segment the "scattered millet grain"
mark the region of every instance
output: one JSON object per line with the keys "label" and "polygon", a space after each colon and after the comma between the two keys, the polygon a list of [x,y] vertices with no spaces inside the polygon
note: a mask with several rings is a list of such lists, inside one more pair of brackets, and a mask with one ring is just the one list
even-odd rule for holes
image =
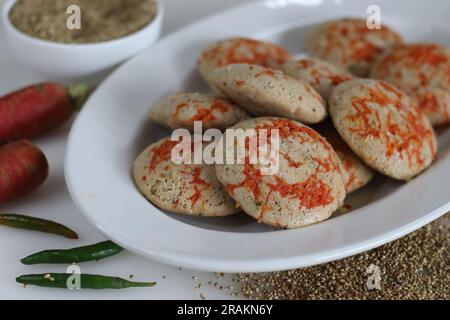
{"label": "scattered millet grain", "polygon": [[202,287],[202,283],[197,284],[194,288],[194,290],[199,291]]}
{"label": "scattered millet grain", "polygon": [[[258,274],[235,274],[232,281],[242,285],[241,291],[244,297],[251,299],[373,299],[393,299],[397,300],[416,299],[450,299],[450,267],[449,253],[450,245],[449,231],[450,214],[408,236],[375,250],[336,262],[304,269],[282,272]],[[369,290],[367,284],[368,277],[367,268],[372,265],[379,267],[381,274],[380,290]]]}
{"label": "scattered millet grain", "polygon": [[[9,17],[13,25],[22,32],[36,38],[63,43],[93,43],[107,41],[120,38],[136,32],[149,24],[155,17],[158,9],[155,1],[150,0],[29,0],[18,0],[11,11]],[[72,5],[78,5],[81,10],[81,29],[70,30],[67,26],[68,13],[67,8]]]}

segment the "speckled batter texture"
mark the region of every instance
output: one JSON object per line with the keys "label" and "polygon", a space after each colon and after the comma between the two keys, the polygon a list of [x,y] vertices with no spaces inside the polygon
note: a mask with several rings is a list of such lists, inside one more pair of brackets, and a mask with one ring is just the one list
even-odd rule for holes
{"label": "speckled batter texture", "polygon": [[196,93],[179,93],[177,94],[165,97],[158,101],[151,107],[150,116],[151,120],[159,124],[167,127],[171,129],[185,128],[193,132],[195,122],[201,122],[204,130],[215,128],[223,131],[228,128],[239,122],[249,118],[248,114],[237,105],[228,99]]}
{"label": "speckled batter texture", "polygon": [[343,172],[346,183],[346,188],[348,193],[351,193],[364,187],[373,179],[375,172],[366,165],[364,163],[350,148],[341,138],[331,123],[325,122],[327,123],[314,127],[322,136],[326,138],[337,154],[342,163],[344,168]]}
{"label": "speckled batter texture", "polygon": [[[320,222],[329,218],[343,203],[346,194],[345,183],[340,162],[336,154],[327,141],[312,129],[295,121],[279,118],[258,118],[245,121],[233,127],[233,129],[253,129],[259,132],[263,130],[279,130],[280,143],[279,148],[279,169],[275,174],[269,175],[262,174],[260,165],[250,164],[247,157],[245,164],[234,164],[216,165],[217,177],[229,193],[246,213],[261,222],[278,228],[298,228]],[[234,147],[238,143],[234,139]]]}
{"label": "speckled batter texture", "polygon": [[367,25],[367,21],[363,19],[342,19],[333,21],[326,22],[315,27],[311,31],[307,40],[307,48],[310,54],[314,57],[325,60],[342,67],[346,69],[357,76],[364,77],[368,76],[372,65],[379,55],[386,49],[393,45],[402,43],[402,37],[397,33],[385,26],[380,29],[369,29]]}
{"label": "speckled batter texture", "polygon": [[367,165],[381,173],[398,180],[409,181],[429,167],[435,159],[437,148],[436,136],[430,123],[424,114],[419,110],[417,105],[403,92],[382,81],[357,79],[344,82],[333,90],[329,103],[329,111],[334,124],[341,137],[350,147]]}
{"label": "speckled batter texture", "polygon": [[280,71],[263,67],[257,65],[241,64],[232,64],[215,70],[211,76],[211,81],[214,87],[227,97],[236,102],[252,114],[259,116],[276,116],[283,117],[299,121],[308,124],[314,124],[323,121],[327,115],[326,106],[325,102],[318,92],[307,83],[287,75]]}
{"label": "speckled batter texture", "polygon": [[306,82],[312,86],[315,90],[321,94],[325,101],[327,101],[332,91],[335,87],[343,82],[353,79],[352,75],[341,68],[325,61],[318,59],[311,58],[309,59],[303,59],[296,61],[290,61],[285,64],[282,69],[285,73],[293,77]]}
{"label": "speckled batter texture", "polygon": [[242,63],[259,65],[276,69],[279,69],[287,61],[294,57],[285,49],[275,44],[268,42],[253,39],[243,38],[232,38],[214,43],[207,48],[201,55],[198,61],[198,67],[201,74],[206,81],[209,82],[209,77],[214,70],[225,65]]}
{"label": "speckled batter texture", "polygon": [[178,143],[170,140],[170,138],[165,138],[149,146],[136,160],[133,166],[133,177],[138,188],[144,196],[159,208],[172,212],[196,216],[211,217],[227,216],[238,212],[236,204],[228,195],[221,184],[217,180],[214,167],[213,165],[177,165],[172,162],[172,151]]}
{"label": "speckled batter texture", "polygon": [[438,126],[450,123],[450,49],[440,45],[426,44],[419,44],[395,46],[381,57],[378,60],[374,65],[372,70],[371,77],[389,82],[410,94],[412,98],[416,99],[418,105],[423,110],[430,120],[432,124]]}
{"label": "speckled batter texture", "polygon": [[[234,275],[235,285],[242,284],[242,295],[251,299],[285,299],[308,300],[349,299],[366,300],[379,299],[388,300],[435,299],[450,300],[450,239],[449,235],[450,217],[448,213],[445,217],[399,240],[375,250],[339,261],[314,267],[283,272],[258,274],[240,274]],[[369,275],[366,270],[372,265],[378,266],[381,273],[380,290],[369,290],[367,286]]]}

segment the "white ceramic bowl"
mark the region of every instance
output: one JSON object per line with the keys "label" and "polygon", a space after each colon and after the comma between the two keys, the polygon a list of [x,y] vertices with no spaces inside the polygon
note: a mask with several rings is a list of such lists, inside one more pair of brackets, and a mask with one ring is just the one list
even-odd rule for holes
{"label": "white ceramic bowl", "polygon": [[162,1],[156,0],[158,4],[158,13],[154,20],[146,27],[130,35],[119,39],[93,44],[65,44],[38,39],[25,34],[14,27],[9,18],[9,13],[16,0],[8,0],[3,7],[1,12],[2,24],[7,42],[12,54],[22,66],[50,79],[55,80],[68,80],[93,76],[113,67],[135,55],[156,42],[160,36],[164,12]]}

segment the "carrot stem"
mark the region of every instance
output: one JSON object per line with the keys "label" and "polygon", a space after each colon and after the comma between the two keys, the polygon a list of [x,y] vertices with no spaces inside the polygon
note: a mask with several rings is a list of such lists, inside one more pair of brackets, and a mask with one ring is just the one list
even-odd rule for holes
{"label": "carrot stem", "polygon": [[85,84],[78,83],[70,85],[67,89],[72,105],[72,106],[75,111],[79,111],[82,107],[88,98],[92,91],[90,87]]}

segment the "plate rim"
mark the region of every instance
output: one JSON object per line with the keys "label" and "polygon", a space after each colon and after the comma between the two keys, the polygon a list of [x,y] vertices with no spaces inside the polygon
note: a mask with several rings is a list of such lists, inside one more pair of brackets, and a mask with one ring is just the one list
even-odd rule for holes
{"label": "plate rim", "polygon": [[[198,270],[207,271],[244,272],[264,272],[285,270],[300,267],[305,267],[328,262],[347,257],[378,247],[406,235],[440,217],[450,210],[450,199],[442,206],[403,226],[364,241],[346,247],[324,252],[320,252],[301,256],[301,260],[298,256],[285,257],[276,259],[272,258],[253,260],[240,260],[218,259],[212,260],[208,258],[185,254],[152,250],[145,250],[120,239],[109,231],[104,229],[100,223],[86,210],[80,198],[76,193],[71,175],[71,154],[74,143],[76,131],[83,118],[82,116],[86,109],[92,107],[86,107],[80,114],[75,121],[69,135],[64,167],[66,183],[71,197],[78,209],[88,221],[106,236],[128,250],[166,264]],[[206,24],[218,17],[224,16],[235,11],[246,10],[256,6],[260,7],[262,2],[252,2],[236,6],[222,12],[214,14],[191,24],[183,29],[171,33],[154,46],[161,46],[184,33],[186,29],[197,27],[202,24]],[[88,106],[90,102],[106,84],[129,65],[152,52],[153,47],[122,65],[103,82],[85,105]],[[243,239],[242,234],[238,233],[206,230],[177,221],[178,225],[183,225],[185,230],[203,230],[204,234],[213,233],[222,233],[230,235],[238,235]],[[339,217],[332,220],[353,216],[361,210],[357,210],[343,217]],[[384,199],[377,202],[385,202]]]}

